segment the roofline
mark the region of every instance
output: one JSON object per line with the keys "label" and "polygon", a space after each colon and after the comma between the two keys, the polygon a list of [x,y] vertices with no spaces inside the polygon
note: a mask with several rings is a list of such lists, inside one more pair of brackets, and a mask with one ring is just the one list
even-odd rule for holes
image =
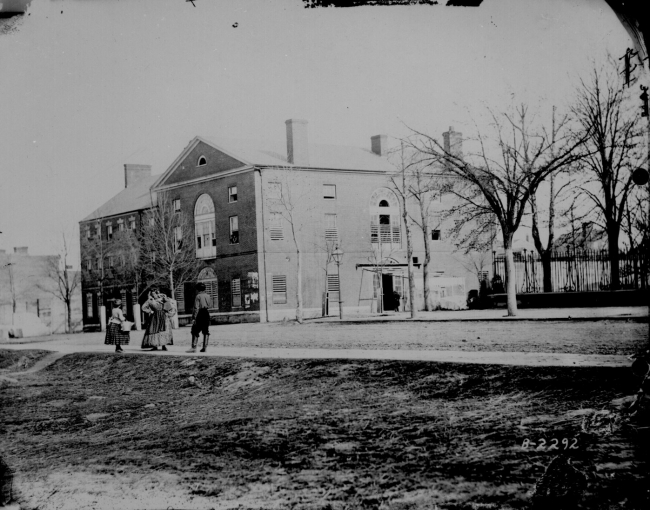
{"label": "roofline", "polygon": [[124,212],[110,215],[100,216],[90,219],[84,219],[79,221],[80,225],[82,223],[102,221],[106,219],[114,219],[114,218],[130,214],[139,213],[150,208],[148,207],[141,209],[137,209],[131,210]]}
{"label": "roofline", "polygon": [[190,142],[186,147],[159,178],[152,184],[151,189],[163,189],[163,186],[160,185],[178,166],[183,159],[201,142],[243,163],[247,166],[254,166],[245,159],[227,150],[226,150],[214,143],[197,135]]}
{"label": "roofline", "polygon": [[162,192],[184,186],[208,181],[223,177],[230,176],[254,170],[255,166],[246,164],[248,165],[244,166],[218,173],[219,174],[200,177],[187,181],[160,186],[156,188],[151,188],[156,192]]}
{"label": "roofline", "polygon": [[373,170],[351,169],[344,169],[324,167],[314,167],[308,166],[308,167],[280,165],[268,165],[255,165],[256,167],[261,169],[265,168],[270,169],[281,169],[305,171],[328,172],[353,173],[361,173],[359,172],[370,174],[385,175],[390,173],[390,170]]}

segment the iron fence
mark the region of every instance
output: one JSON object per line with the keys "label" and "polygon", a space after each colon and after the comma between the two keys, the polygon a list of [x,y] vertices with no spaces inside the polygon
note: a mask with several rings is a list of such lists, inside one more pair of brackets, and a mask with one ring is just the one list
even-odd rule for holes
{"label": "iron fence", "polygon": [[[575,292],[611,290],[611,261],[607,250],[584,250],[576,251],[569,250],[552,252],[550,264],[552,292]],[[524,252],[514,253],[516,288],[517,293],[544,292],[542,259],[537,252]],[[620,289],[643,289],[648,287],[648,260],[646,254],[631,250],[619,252],[619,259]],[[505,255],[493,256],[493,274],[501,276],[505,284],[506,277],[505,264]]]}

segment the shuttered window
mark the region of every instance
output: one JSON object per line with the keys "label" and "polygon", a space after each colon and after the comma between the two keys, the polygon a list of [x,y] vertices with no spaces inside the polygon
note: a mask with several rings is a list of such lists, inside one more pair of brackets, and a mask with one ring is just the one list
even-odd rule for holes
{"label": "shuttered window", "polygon": [[270,240],[284,240],[283,230],[282,217],[281,213],[271,213],[270,222]]}
{"label": "shuttered window", "polygon": [[327,274],[327,286],[328,296],[331,301],[339,301],[339,295],[340,285],[339,281],[338,274]]}
{"label": "shuttered window", "polygon": [[86,314],[88,318],[92,318],[93,316],[93,298],[92,293],[87,293],[86,296],[86,308],[87,314]]}
{"label": "shuttered window", "polygon": [[325,214],[325,237],[326,241],[338,241],[338,237],[337,216],[336,214]]}
{"label": "shuttered window", "polygon": [[240,279],[233,279],[231,283],[232,307],[241,307],[241,286]]}
{"label": "shuttered window", "polygon": [[185,311],[185,307],[184,290],[181,286],[179,286],[175,289],[174,296],[175,301],[176,299],[177,305],[177,310],[180,314],[180,311]]}
{"label": "shuttered window", "polygon": [[283,304],[287,303],[287,294],[286,275],[274,275],[272,278],[272,293],[273,295],[272,299],[274,304]]}

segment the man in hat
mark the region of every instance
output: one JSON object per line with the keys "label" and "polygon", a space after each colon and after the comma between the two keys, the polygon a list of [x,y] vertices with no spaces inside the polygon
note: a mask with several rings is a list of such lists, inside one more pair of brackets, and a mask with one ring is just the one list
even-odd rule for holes
{"label": "man in hat", "polygon": [[196,352],[199,334],[203,333],[203,347],[200,352],[206,352],[209,340],[209,335],[210,315],[208,309],[211,305],[211,300],[206,291],[206,285],[199,282],[196,286],[197,294],[195,300],[193,311],[193,324],[191,329],[192,341],[192,348],[187,352]]}

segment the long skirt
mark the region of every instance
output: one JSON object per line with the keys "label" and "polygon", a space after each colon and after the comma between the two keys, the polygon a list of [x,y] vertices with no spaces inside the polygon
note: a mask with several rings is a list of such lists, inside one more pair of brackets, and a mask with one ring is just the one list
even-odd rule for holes
{"label": "long skirt", "polygon": [[171,321],[167,316],[166,312],[162,310],[154,311],[154,312],[144,334],[142,344],[142,348],[149,347],[155,347],[167,345],[173,345],[172,326]]}
{"label": "long skirt", "polygon": [[110,323],[107,328],[105,340],[105,345],[128,345],[130,341],[130,333],[122,331],[121,325],[114,323]]}

